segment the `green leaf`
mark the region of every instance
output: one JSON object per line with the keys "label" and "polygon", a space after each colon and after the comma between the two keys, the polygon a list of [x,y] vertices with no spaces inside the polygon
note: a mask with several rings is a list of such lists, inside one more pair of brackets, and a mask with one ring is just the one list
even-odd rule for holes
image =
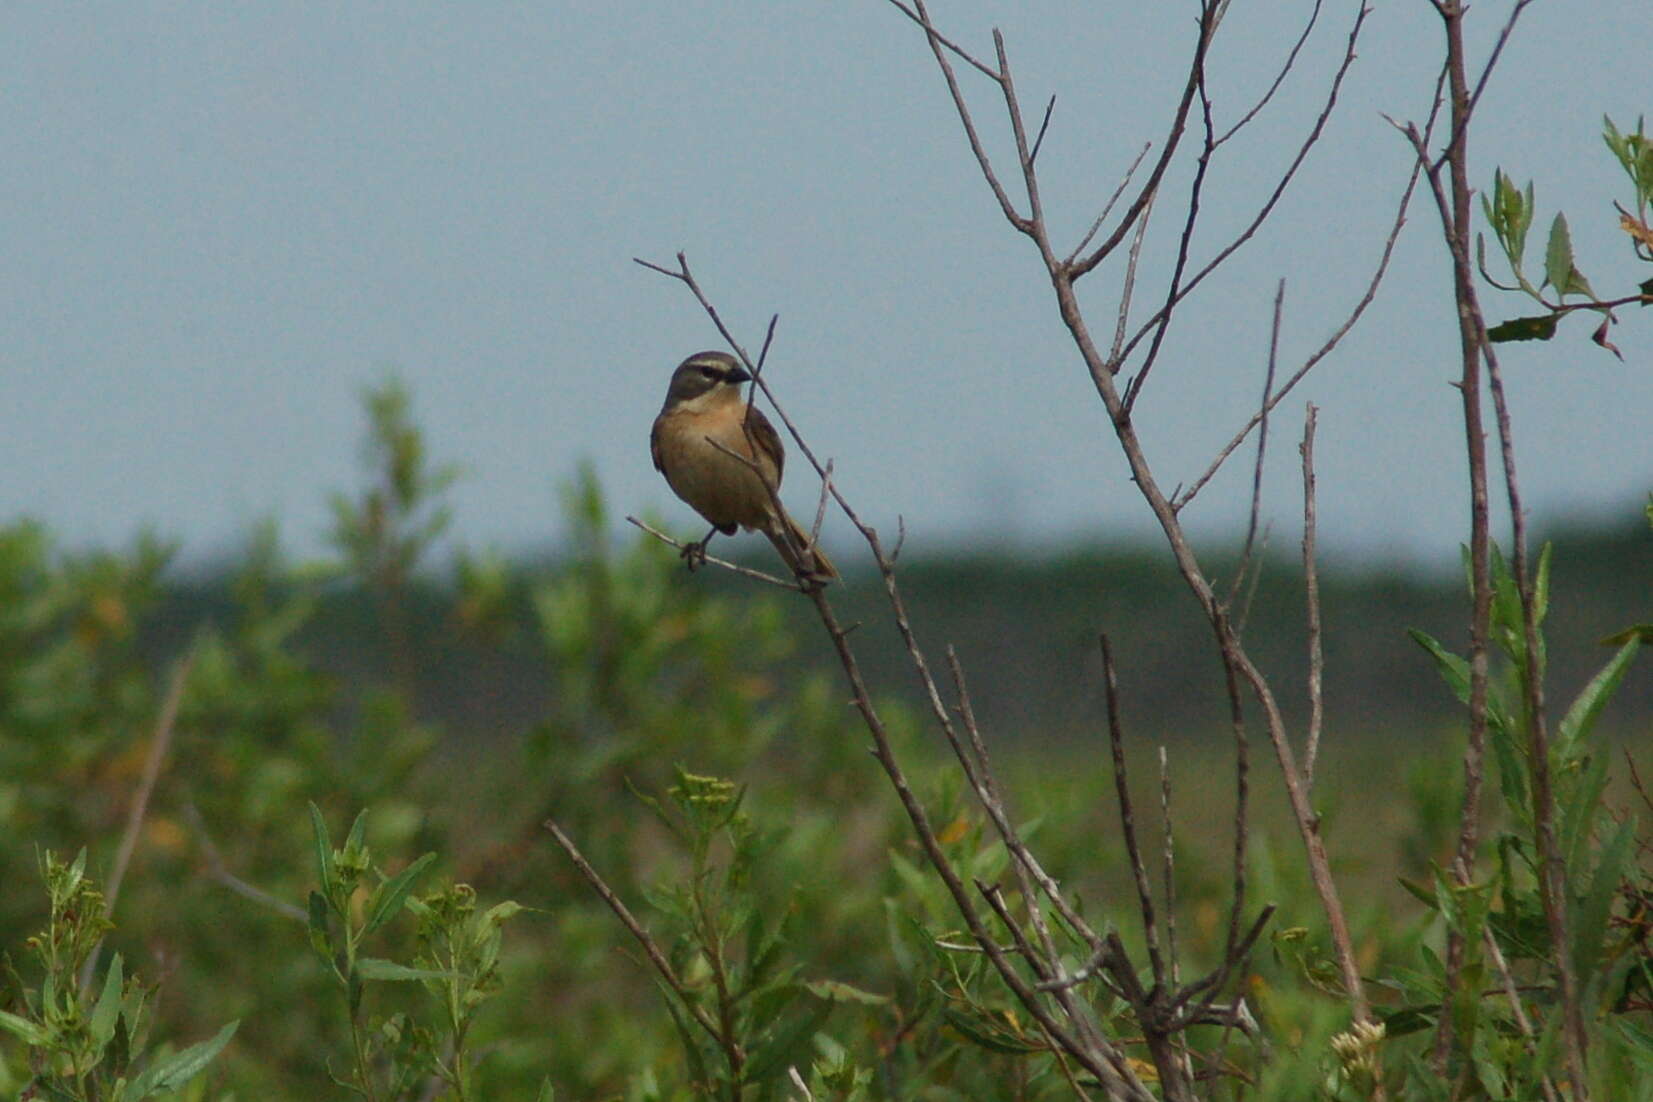
{"label": "green leaf", "polygon": [[889,996],[869,992],[839,981],[825,980],[803,983],[804,988],[817,997],[835,1002],[851,1002],[866,1005],[883,1005],[890,1001]]}
{"label": "green leaf", "polygon": [[1613,697],[1640,648],[1642,640],[1640,635],[1632,635],[1600,671],[1595,675],[1569,707],[1557,729],[1558,740],[1565,746],[1587,736],[1604,706]]}
{"label": "green leaf", "polygon": [[1590,891],[1578,905],[1574,919],[1573,956],[1578,975],[1593,976],[1602,955],[1610,912],[1620,884],[1621,872],[1635,834],[1635,820],[1627,817],[1618,827],[1606,848],[1592,878]]}
{"label": "green leaf", "polygon": [[1501,343],[1536,340],[1547,341],[1554,336],[1560,315],[1549,315],[1514,318],[1491,327],[1487,334],[1490,342]]}
{"label": "green leaf", "polygon": [[331,887],[336,879],[336,871],[330,837],[324,818],[315,803],[311,801],[308,805],[312,823],[316,852],[317,875],[322,892],[330,895]]}
{"label": "green leaf", "polygon": [[356,974],[365,980],[380,981],[412,981],[443,980],[454,974],[446,971],[415,968],[381,958],[361,958],[356,961]]}
{"label": "green leaf", "polygon": [[1530,823],[1530,806],[1527,799],[1527,774],[1523,752],[1505,726],[1500,723],[1489,726],[1489,735],[1498,769],[1501,794],[1506,805],[1525,823]]}
{"label": "green leaf", "polygon": [[1565,294],[1571,282],[1574,263],[1570,235],[1564,214],[1558,213],[1552,223],[1545,259],[1546,282],[1560,294]]}
{"label": "green leaf", "polygon": [[1377,1010],[1378,1015],[1385,1028],[1386,1037],[1396,1037],[1434,1027],[1439,1011],[1439,1004],[1431,1003],[1397,1007],[1391,1010]]}
{"label": "green leaf", "polygon": [[482,916],[482,921],[495,926],[499,926],[527,908],[523,905],[512,900],[506,900],[488,909]]}
{"label": "green leaf", "polygon": [[113,1036],[117,1019],[121,1009],[124,984],[122,956],[118,952],[112,956],[107,972],[103,988],[89,1023],[90,1035],[100,1051]]}
{"label": "green leaf", "polygon": [[1407,634],[1435,659],[1439,673],[1460,702],[1467,703],[1470,695],[1470,668],[1466,660],[1447,651],[1441,644],[1428,634],[1416,629],[1409,629]]}
{"label": "green leaf", "polygon": [[368,811],[364,808],[358,814],[351,827],[344,847],[344,851],[353,855],[361,853],[365,844],[365,833]]}
{"label": "green leaf", "polygon": [[130,1088],[129,1097],[137,1100],[158,1092],[176,1090],[200,1073],[223,1049],[236,1032],[239,1022],[233,1021],[221,1029],[213,1038],[190,1046],[169,1059],[152,1066],[134,1080]]}
{"label": "green leaf", "polygon": [[1420,881],[1403,876],[1397,878],[1398,883],[1410,894],[1432,909],[1438,908],[1439,902],[1433,889]]}
{"label": "green leaf", "polygon": [[690,1021],[685,1010],[680,1007],[677,994],[660,982],[659,987],[684,1049],[689,1069],[691,1083],[703,1094],[709,1093],[712,1086],[702,1051],[690,1026]]}
{"label": "green leaf", "polygon": [[46,1028],[20,1016],[4,1011],[0,1011],[0,1027],[16,1036],[32,1047],[46,1047],[51,1039],[51,1034]]}
{"label": "green leaf", "polygon": [[1632,641],[1639,641],[1643,643],[1653,643],[1653,623],[1640,623],[1600,640],[1601,644],[1605,646],[1618,646],[1626,644]]}
{"label": "green leaf", "polygon": [[316,951],[324,957],[331,959],[332,951],[328,920],[329,904],[319,891],[311,891],[308,896],[308,924],[309,940]]}
{"label": "green leaf", "polygon": [[947,1023],[977,1046],[992,1051],[1020,1055],[1044,1050],[1046,1046],[1041,1043],[1030,1042],[1000,1030],[989,1032],[969,1016],[951,1007],[946,1007],[943,1012]]}
{"label": "green leaf", "polygon": [[1557,803],[1561,816],[1558,829],[1562,860],[1570,871],[1578,868],[1581,857],[1591,838],[1608,779],[1608,756],[1604,754],[1586,755],[1577,760],[1582,774],[1569,780],[1564,769],[1567,759],[1559,756],[1554,757],[1557,786]]}
{"label": "green leaf", "polygon": [[830,1002],[823,1002],[811,1012],[797,1018],[773,1034],[770,1038],[756,1046],[743,1073],[743,1082],[758,1084],[782,1072],[797,1048],[823,1025],[834,1005]]}
{"label": "green leaf", "polygon": [[1533,593],[1534,614],[1536,623],[1542,625],[1546,620],[1549,607],[1550,591],[1550,580],[1553,546],[1551,542],[1545,542],[1540,549],[1536,571],[1534,572]]}
{"label": "green leaf", "polygon": [[410,864],[392,878],[380,884],[374,893],[368,907],[368,917],[362,931],[362,937],[370,934],[381,927],[399,913],[416,879],[436,858],[436,853],[427,853]]}

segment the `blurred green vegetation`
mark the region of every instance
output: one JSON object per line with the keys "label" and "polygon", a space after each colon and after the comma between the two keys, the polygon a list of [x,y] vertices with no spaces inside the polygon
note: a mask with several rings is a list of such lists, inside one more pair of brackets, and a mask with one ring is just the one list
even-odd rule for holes
{"label": "blurred green vegetation", "polygon": [[[1170,564],[1152,548],[1085,546],[1033,554],[904,551],[900,579],[923,644],[956,647],[976,689],[976,708],[988,727],[1014,743],[1094,741],[1101,712],[1099,634],[1110,633],[1135,734],[1174,741],[1197,740],[1226,725],[1220,665],[1210,651],[1209,630]],[[561,553],[520,562],[462,553],[451,572],[427,571],[409,581],[405,594],[417,714],[441,724],[449,744],[515,736],[541,719],[558,688],[544,675],[545,651],[535,629],[534,584],[591,551],[599,537],[583,532]],[[1460,647],[1467,636],[1462,582],[1452,562],[1435,569],[1336,563],[1321,566],[1327,716],[1343,736],[1431,740],[1460,721],[1460,711],[1449,695],[1417,691],[1427,663],[1406,633],[1414,627]],[[1572,525],[1539,534],[1555,548],[1550,664],[1562,684],[1585,678],[1601,659],[1600,639],[1614,623],[1653,609],[1653,542],[1632,509],[1615,525]],[[294,647],[330,675],[355,686],[383,684],[397,662],[370,591],[334,585],[313,592],[314,613],[296,633]],[[783,654],[751,653],[741,660],[748,673],[794,678],[799,665],[837,677],[835,660],[806,602],[775,602],[762,586],[710,569],[675,581],[720,597],[735,616],[771,617],[789,640]],[[1245,635],[1260,665],[1285,686],[1300,685],[1306,647],[1300,564],[1278,555],[1265,556]],[[238,565],[167,572],[139,629],[144,651],[158,658],[176,652],[199,624],[235,616]],[[895,697],[918,703],[917,689],[895,631],[864,631],[856,643],[870,682]],[[838,549],[849,577],[834,599],[846,621],[882,622],[882,583],[858,565],[855,551]],[[1608,725],[1638,734],[1653,711],[1653,677],[1626,683]],[[765,544],[736,538],[722,552],[761,569],[770,567]],[[1305,694],[1287,690],[1281,700],[1293,724],[1306,719]],[[1207,558],[1219,579],[1232,574],[1234,555],[1218,549]],[[636,533],[627,528],[600,538],[630,544]]]}
{"label": "blurred green vegetation", "polygon": [[[908,832],[801,600],[707,571],[689,575],[672,551],[613,522],[589,473],[567,488],[568,553],[529,565],[474,552],[432,562],[452,472],[425,457],[405,394],[370,391],[366,491],[335,498],[337,556],[323,565],[289,563],[271,527],[215,572],[186,574],[168,566],[174,549],[146,536],[124,551],[65,551],[29,521],[0,526],[0,877],[0,943],[12,952],[62,922],[37,874],[42,851],[87,851],[87,875],[107,881],[159,734],[171,736],[100,951],[148,985],[147,1029],[173,1052],[241,1025],[208,1072],[173,1093],[190,1098],[689,1098],[696,1086],[753,1097],[940,1099],[1072,1097],[1073,1082],[976,958],[945,948],[959,921]],[[1025,561],[990,557],[904,558],[901,576],[923,641],[958,645],[1016,817],[1049,870],[1132,940],[1138,937],[1100,726],[1098,631],[1115,639],[1142,829],[1158,837],[1156,743],[1169,743],[1182,951],[1192,970],[1220,953],[1226,916],[1233,789],[1216,662],[1177,581],[1147,552],[1084,552]],[[1421,902],[1456,837],[1460,712],[1409,627],[1455,651],[1465,608],[1459,583],[1327,569],[1324,575],[1329,729],[1318,796],[1367,975],[1384,978],[1388,1009],[1427,1019],[1430,957],[1462,908]],[[1342,999],[1322,990],[1324,931],[1265,749],[1254,749],[1251,895],[1280,909],[1243,980],[1273,1054],[1232,1068],[1261,1097],[1335,1096],[1355,1081],[1330,1038],[1348,1024]],[[1652,539],[1638,527],[1556,539],[1548,625],[1550,674],[1568,701],[1609,656],[1599,638],[1649,614]],[[885,700],[893,735],[955,861],[990,881],[1006,859],[915,709],[875,578],[851,574],[834,595]],[[1616,986],[1599,986],[1605,1075],[1647,1056],[1648,992],[1632,967],[1649,933],[1633,893],[1647,888],[1645,834],[1630,826],[1609,876],[1586,879]],[[1295,670],[1303,648],[1296,567],[1267,562],[1246,631],[1265,667]],[[629,936],[541,827],[552,815],[663,946],[685,989],[666,993]],[[1563,764],[1589,779],[1574,833],[1586,839],[1638,796],[1606,764],[1611,746],[1577,735]],[[0,1092],[43,1090],[41,1046],[16,1030],[0,1047]],[[1653,686],[1635,668],[1602,714],[1602,727],[1646,734]],[[1496,893],[1507,913],[1522,903],[1520,818],[1491,812],[1510,832]],[[40,1004],[41,980],[14,969],[0,1008],[18,1017]],[[696,1030],[703,1011],[743,1038],[738,1058]],[[1480,1076],[1490,1082],[1518,1057],[1488,1052]],[[159,717],[174,677],[183,690],[170,728]],[[328,838],[356,822],[340,850]]]}

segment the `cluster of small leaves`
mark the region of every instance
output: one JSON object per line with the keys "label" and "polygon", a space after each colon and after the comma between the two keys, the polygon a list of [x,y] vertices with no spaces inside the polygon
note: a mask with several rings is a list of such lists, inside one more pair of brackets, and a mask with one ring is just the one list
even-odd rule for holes
{"label": "cluster of small leaves", "polygon": [[331,499],[334,541],[356,572],[391,586],[405,581],[434,542],[447,530],[453,513],[441,497],[459,477],[459,468],[449,463],[433,467],[426,454],[423,434],[411,417],[411,394],[398,379],[393,378],[362,392],[369,423],[363,445],[365,466],[375,480],[356,499],[337,493]]}
{"label": "cluster of small leaves", "polygon": [[[1612,309],[1620,304],[1653,302],[1653,277],[1639,283],[1638,293],[1612,301],[1600,299],[1576,264],[1566,216],[1559,212],[1552,220],[1543,259],[1543,272],[1536,285],[1524,266],[1528,234],[1535,216],[1534,190],[1531,182],[1522,190],[1499,168],[1490,192],[1482,195],[1483,212],[1506,259],[1515,283],[1503,284],[1486,272],[1484,238],[1477,237],[1478,261],[1483,277],[1500,289],[1522,292],[1543,307],[1546,313],[1510,319],[1488,329],[1488,338],[1494,342],[1549,340],[1555,335],[1560,320],[1569,314],[1583,309],[1600,314],[1601,320],[1591,339],[1618,356],[1618,350],[1608,339],[1609,326],[1617,320]],[[1649,208],[1653,201],[1653,146],[1647,138],[1640,120],[1635,133],[1623,134],[1610,118],[1605,120],[1604,141],[1628,176],[1635,195],[1635,213],[1616,203],[1620,226],[1631,239],[1633,253],[1640,261],[1653,263],[1653,228],[1649,224]]]}
{"label": "cluster of small leaves", "polygon": [[[523,908],[510,900],[476,914],[474,891],[467,885],[451,885],[418,899],[411,892],[436,855],[428,853],[389,876],[375,868],[366,841],[366,812],[359,813],[342,848],[333,849],[322,813],[311,804],[318,889],[309,894],[309,939],[345,998],[352,1048],[349,1073],[333,1079],[357,1096],[375,1102],[448,1096],[460,1102],[477,1097],[473,1084],[474,1060],[469,1043],[478,1010],[497,990],[503,924]],[[419,983],[438,1008],[434,1029],[402,1011],[382,1018],[369,1016],[364,1008],[369,983]],[[406,910],[418,918],[418,949],[411,964],[364,954],[364,946]],[[433,1079],[448,1091],[440,1096],[428,1088]]]}
{"label": "cluster of small leaves", "polygon": [[[1488,685],[1488,732],[1506,826],[1493,839],[1494,862],[1485,879],[1465,885],[1437,865],[1430,881],[1403,880],[1404,886],[1464,939],[1465,961],[1454,997],[1443,1007],[1447,968],[1433,950],[1423,947],[1421,968],[1401,971],[1387,981],[1404,999],[1384,1020],[1390,1037],[1432,1028],[1443,1013],[1452,1019],[1457,1074],[1465,1088],[1496,1099],[1559,1074],[1560,1005],[1556,993],[1559,958],[1565,953],[1592,1005],[1587,1014],[1603,1044],[1637,1049],[1640,1059],[1653,1060],[1653,1037],[1624,1022],[1608,1023],[1649,973],[1648,945],[1627,934],[1622,919],[1641,908],[1625,887],[1635,871],[1636,820],[1612,813],[1605,802],[1610,754],[1595,735],[1597,720],[1623,681],[1643,642],[1637,635],[1626,638],[1567,708],[1550,738],[1549,765],[1556,814],[1556,843],[1565,872],[1570,945],[1554,945],[1541,902],[1529,728],[1524,680],[1529,668],[1519,593],[1508,565],[1493,554],[1493,638],[1503,658],[1503,674]],[[1433,657],[1441,675],[1462,702],[1470,697],[1470,664],[1423,632],[1411,634]],[[1550,554],[1545,547],[1534,576],[1535,615],[1540,626],[1548,609]],[[1420,1063],[1411,1070],[1426,1080],[1433,1074]],[[1542,635],[1535,674],[1543,676]],[[1511,986],[1519,992],[1519,1008],[1507,998]]]}
{"label": "cluster of small leaves", "polygon": [[801,964],[787,961],[792,907],[768,914],[753,892],[752,882],[775,839],[760,832],[742,810],[744,792],[730,781],[679,770],[663,799],[637,793],[688,854],[685,873],[648,889],[647,898],[670,929],[669,959],[678,982],[662,988],[685,1055],[692,1090],[702,1096],[731,1099],[780,1097],[813,1046],[819,1056],[811,1070],[818,1088],[840,1098],[857,1098],[871,1077],[838,1045],[820,1033],[836,1003],[876,1006],[887,1000],[838,981],[803,981]]}
{"label": "cluster of small leaves", "polygon": [[77,976],[113,927],[105,918],[104,895],[85,874],[85,850],[67,865],[46,851],[39,866],[50,900],[50,919],[46,929],[25,943],[40,965],[42,977],[39,987],[27,987],[8,961],[6,971],[12,989],[8,1002],[22,1011],[0,1010],[0,1028],[24,1043],[31,1076],[16,1096],[25,1099],[42,1097],[71,1102],[133,1102],[177,1091],[205,1069],[233,1037],[238,1023],[227,1024],[212,1038],[175,1052],[165,1047],[145,1053],[148,992],[135,977],[125,977],[120,955],[112,956],[98,994],[80,988]]}

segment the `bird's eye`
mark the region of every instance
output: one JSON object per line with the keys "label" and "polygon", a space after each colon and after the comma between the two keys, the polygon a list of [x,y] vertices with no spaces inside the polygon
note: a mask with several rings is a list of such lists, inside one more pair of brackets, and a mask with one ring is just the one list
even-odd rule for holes
{"label": "bird's eye", "polygon": [[699,371],[702,376],[710,379],[714,379],[718,377],[716,370],[710,366],[704,365],[699,365]]}

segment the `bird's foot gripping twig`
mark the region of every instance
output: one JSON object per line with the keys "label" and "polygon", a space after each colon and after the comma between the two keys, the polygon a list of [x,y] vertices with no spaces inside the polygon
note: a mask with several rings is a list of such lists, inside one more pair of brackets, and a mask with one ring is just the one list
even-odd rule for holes
{"label": "bird's foot gripping twig", "polygon": [[707,560],[707,548],[712,537],[718,532],[714,526],[701,541],[684,544],[680,550],[680,557],[684,560],[688,570],[692,572],[705,564]]}

